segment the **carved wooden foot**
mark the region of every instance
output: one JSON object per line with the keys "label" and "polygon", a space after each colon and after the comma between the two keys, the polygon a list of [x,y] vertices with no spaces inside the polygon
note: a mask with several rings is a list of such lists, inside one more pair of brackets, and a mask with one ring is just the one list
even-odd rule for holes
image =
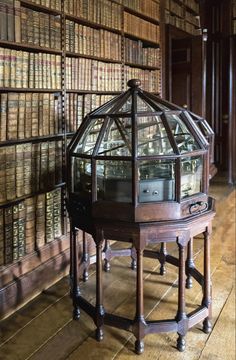
{"label": "carved wooden foot", "polygon": [[162,275],[166,274],[166,269],[164,265],[161,265],[160,268],[160,275]]}
{"label": "carved wooden foot", "polygon": [[106,258],[104,261],[104,270],[105,272],[109,272],[111,268],[110,263]]}
{"label": "carved wooden foot", "polygon": [[135,352],[140,355],[141,354],[144,352],[144,341],[136,340],[135,343]]}
{"label": "carved wooden foot", "polygon": [[88,279],[88,272],[86,268],[83,272],[83,282],[86,282]]}
{"label": "carved wooden foot", "polygon": [[103,332],[102,328],[97,328],[96,331],[96,340],[98,341],[102,341],[104,336],[104,332]]}
{"label": "carved wooden foot", "polygon": [[132,259],[131,264],[131,268],[132,270],[136,270],[137,266],[137,263],[135,259]]}
{"label": "carved wooden foot", "polygon": [[74,307],[73,312],[73,318],[74,320],[78,320],[80,317],[80,311],[78,307]]}
{"label": "carved wooden foot", "polygon": [[192,278],[190,275],[188,275],[186,281],[186,285],[185,285],[187,289],[191,289],[193,287],[193,283]]}
{"label": "carved wooden foot", "polygon": [[203,322],[203,329],[204,333],[209,334],[211,332],[212,328],[212,326],[210,321],[207,317]]}
{"label": "carved wooden foot", "polygon": [[179,335],[178,339],[177,340],[177,349],[181,352],[183,352],[184,351],[186,346],[185,345],[186,343],[183,335]]}

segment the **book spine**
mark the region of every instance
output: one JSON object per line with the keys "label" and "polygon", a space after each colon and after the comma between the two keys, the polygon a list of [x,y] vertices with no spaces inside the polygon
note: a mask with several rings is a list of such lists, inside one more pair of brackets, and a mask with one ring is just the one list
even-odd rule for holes
{"label": "book spine", "polygon": [[13,225],[12,223],[13,230],[12,247],[12,255],[13,261],[19,260],[18,259],[18,237],[19,239],[18,233],[19,235],[18,231],[19,225],[18,227],[19,215],[19,210],[18,205],[14,205],[13,208]]}
{"label": "book spine", "polygon": [[6,140],[7,128],[7,118],[8,98],[8,94],[4,93],[3,92],[0,96],[0,133],[0,141],[4,141]]}
{"label": "book spine", "polygon": [[2,147],[1,149],[0,147],[0,203],[4,203],[7,199],[6,192],[6,148]]}
{"label": "book spine", "polygon": [[46,184],[50,187],[53,187],[55,184],[55,176],[56,158],[55,147],[55,143],[56,142],[52,141],[48,143],[48,159],[49,157],[50,161],[48,161],[48,170],[47,174],[48,178],[48,184]]}
{"label": "book spine", "polygon": [[32,171],[31,173],[32,165],[32,144],[30,143],[26,143],[28,144],[24,144],[24,167],[23,171],[24,185],[24,191],[25,195],[28,195],[32,193],[34,183],[33,185],[32,180]]}
{"label": "book spine", "polygon": [[4,266],[4,211],[1,207],[0,209],[0,268],[3,264]]}
{"label": "book spine", "polygon": [[41,194],[37,196],[36,201],[36,249],[40,249],[45,243],[45,221],[46,217],[45,210],[45,194]]}
{"label": "book spine", "polygon": [[30,138],[32,135],[32,125],[31,121],[32,103],[32,94],[30,93],[26,93],[25,96],[25,136],[26,138]]}
{"label": "book spine", "polygon": [[8,105],[7,124],[7,140],[13,140],[17,139],[18,116],[18,101],[19,95],[16,93],[9,93],[8,96]]}
{"label": "book spine", "polygon": [[19,0],[15,0],[14,3],[14,15],[15,21],[15,42],[21,42],[21,4]]}
{"label": "book spine", "polygon": [[24,196],[24,145],[22,144],[18,144],[20,145],[16,145],[16,197],[20,197]]}
{"label": "book spine", "polygon": [[41,142],[41,149],[40,168],[40,190],[44,190],[47,188],[48,180],[48,175],[47,177],[48,171],[48,144],[47,142],[43,142],[42,144]]}
{"label": "book spine", "polygon": [[39,94],[37,93],[33,93],[32,96],[31,117],[31,121],[32,133],[32,137],[37,137],[39,134],[38,111],[39,98]]}
{"label": "book spine", "polygon": [[47,243],[53,241],[54,239],[54,233],[53,214],[53,192],[49,192],[47,193],[46,194],[46,241]]}
{"label": "book spine", "polygon": [[20,202],[18,206],[18,259],[22,258],[26,253],[26,211],[24,202]]}
{"label": "book spine", "polygon": [[4,231],[5,242],[4,247],[4,264],[7,265],[11,263],[12,263],[13,259],[13,216],[13,210],[12,206],[11,206],[4,209],[4,222],[5,226]]}
{"label": "book spine", "polygon": [[7,27],[7,16],[8,6],[7,8],[8,1],[6,0],[1,0],[0,5],[0,39],[3,40],[8,40]]}
{"label": "book spine", "polygon": [[4,49],[4,87],[10,87],[11,81],[10,73],[11,71],[11,50],[9,49]]}
{"label": "book spine", "polygon": [[14,41],[15,39],[15,29],[14,12],[14,1],[12,0],[8,0],[7,15],[7,40],[10,41]]}
{"label": "book spine", "polygon": [[18,111],[18,133],[17,135],[18,139],[22,139],[24,138],[25,130],[25,108],[26,98],[25,93],[21,93],[19,94]]}
{"label": "book spine", "polygon": [[16,199],[16,176],[15,172],[16,162],[16,147],[14,146],[9,146],[7,147],[6,148],[6,193],[7,201]]}
{"label": "book spine", "polygon": [[35,216],[36,208],[35,210],[36,205],[35,201],[35,197],[32,197],[25,200],[26,221],[25,228],[25,250],[26,254],[32,253],[35,249],[35,236],[36,220]]}

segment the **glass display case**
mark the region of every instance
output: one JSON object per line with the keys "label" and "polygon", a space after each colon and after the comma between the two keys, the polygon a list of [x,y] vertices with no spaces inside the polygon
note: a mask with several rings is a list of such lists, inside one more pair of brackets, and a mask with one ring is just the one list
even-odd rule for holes
{"label": "glass display case", "polygon": [[150,221],[179,218],[188,216],[193,204],[199,204],[196,208],[201,210],[201,206],[207,199],[209,172],[209,135],[213,133],[206,121],[184,109],[179,107],[141,89],[139,80],[133,79],[128,82],[129,90],[114,98],[107,103],[87,115],[68,147],[68,196],[76,211],[93,218],[116,218],[120,220],[145,221]]}

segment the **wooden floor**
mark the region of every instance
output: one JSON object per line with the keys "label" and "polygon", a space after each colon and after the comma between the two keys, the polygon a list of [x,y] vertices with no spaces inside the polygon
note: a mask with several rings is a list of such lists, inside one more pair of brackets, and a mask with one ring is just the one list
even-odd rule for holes
{"label": "wooden floor", "polygon": [[[101,343],[96,342],[94,335],[95,326],[90,318],[82,312],[80,321],[73,321],[71,315],[72,311],[71,300],[68,293],[68,279],[64,278],[6,320],[1,322],[0,343],[0,360],[59,360],[63,359],[78,360],[107,360],[114,359],[118,360],[139,358],[134,351],[134,337],[128,332],[105,326],[105,337]],[[138,356],[144,360],[171,359],[204,359],[225,360],[235,359],[235,189],[224,184],[222,180],[216,180],[211,187],[211,193],[217,200],[217,213],[213,226],[211,266],[213,289],[213,330],[211,334],[207,335],[202,332],[200,324],[190,330],[186,337],[186,349],[184,353],[180,353],[175,349],[177,335],[173,333],[159,334],[150,334],[145,337],[145,346],[144,355]],[[159,265],[155,260],[145,259],[145,315],[150,319],[170,318],[175,316],[177,295],[177,280],[176,269],[171,265],[167,265],[167,274],[163,277],[159,275]],[[134,317],[133,306],[135,299],[135,272],[129,269],[129,258],[117,258],[112,260],[112,268],[110,273],[104,275],[105,308],[110,312],[130,317]],[[188,312],[201,302],[201,288],[195,281],[193,289],[187,291]],[[83,294],[88,299],[94,302],[94,286],[95,282],[94,269],[92,266],[89,281],[81,286]],[[196,266],[201,270],[202,266],[202,237],[195,239],[194,249]],[[168,250],[172,253],[176,252],[175,248],[170,246]]]}

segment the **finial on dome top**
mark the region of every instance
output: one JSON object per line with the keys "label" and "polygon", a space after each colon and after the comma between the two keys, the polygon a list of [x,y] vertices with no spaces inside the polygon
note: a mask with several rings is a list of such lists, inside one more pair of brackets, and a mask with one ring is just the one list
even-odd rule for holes
{"label": "finial on dome top", "polygon": [[138,79],[130,79],[127,83],[127,85],[131,88],[140,87],[141,83],[142,82]]}

